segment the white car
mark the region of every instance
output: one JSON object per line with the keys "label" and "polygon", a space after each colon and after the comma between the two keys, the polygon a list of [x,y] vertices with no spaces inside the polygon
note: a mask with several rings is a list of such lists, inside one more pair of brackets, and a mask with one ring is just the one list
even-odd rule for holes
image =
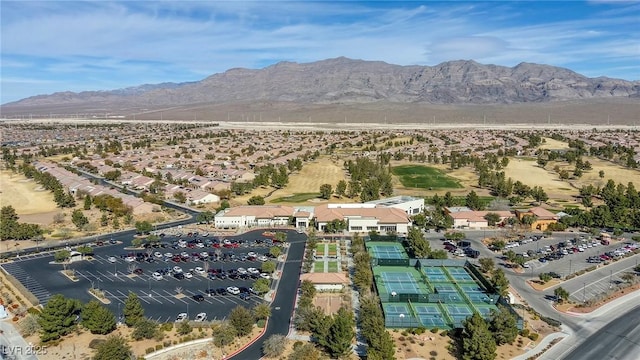
{"label": "white car", "polygon": [[197,314],[194,321],[197,322],[202,322],[206,320],[207,316],[207,314],[203,312]]}
{"label": "white car", "polygon": [[258,274],[261,272],[257,269],[252,267],[248,268],[247,267],[247,272],[248,272],[252,274]]}
{"label": "white car", "polygon": [[240,274],[247,274],[247,270],[244,268],[241,267],[237,269],[237,272]]}
{"label": "white car", "polygon": [[240,291],[238,287],[232,286],[230,286],[226,289],[230,294],[234,295],[236,295],[240,294]]}
{"label": "white car", "polygon": [[187,313],[180,313],[176,318],[175,322],[181,322],[186,321],[188,320],[188,316]]}
{"label": "white car", "polygon": [[164,254],[164,257],[168,258],[172,258],[173,256],[173,254],[169,252],[168,252]]}
{"label": "white car", "polygon": [[185,272],[184,275],[186,279],[191,279],[193,277],[192,273],[188,272]]}
{"label": "white car", "polygon": [[162,253],[158,252],[155,252],[154,255],[154,257],[158,258],[162,258],[163,257]]}
{"label": "white car", "polygon": [[247,255],[249,257],[255,257],[253,258],[257,257],[257,254],[254,252],[248,252]]}
{"label": "white car", "polygon": [[270,279],[271,277],[268,273],[264,273],[264,272],[260,274],[260,277],[264,279]]}
{"label": "white car", "polygon": [[257,260],[264,262],[268,260],[267,256],[263,255],[261,255],[257,257]]}
{"label": "white car", "polygon": [[208,237],[209,235],[209,233],[207,232],[204,233],[200,236],[204,237]]}
{"label": "white car", "polygon": [[111,256],[107,259],[110,263],[114,263],[118,261],[117,260],[116,257],[112,256]]}
{"label": "white car", "polygon": [[163,279],[163,275],[158,272],[154,272],[152,275],[152,277],[153,279],[158,281]]}
{"label": "white car", "polygon": [[181,273],[183,272],[182,268],[178,266],[174,266],[173,268],[173,272],[176,273]]}
{"label": "white car", "polygon": [[194,270],[195,273],[199,275],[206,275],[206,273],[202,267],[196,267]]}
{"label": "white car", "polygon": [[204,251],[199,254],[201,258],[208,258],[209,255],[208,252]]}
{"label": "white car", "polygon": [[134,257],[128,256],[130,257],[126,257],[125,260],[127,262],[133,262],[137,259]]}
{"label": "white car", "polygon": [[198,248],[203,248],[205,247],[203,243],[199,242],[194,245]]}

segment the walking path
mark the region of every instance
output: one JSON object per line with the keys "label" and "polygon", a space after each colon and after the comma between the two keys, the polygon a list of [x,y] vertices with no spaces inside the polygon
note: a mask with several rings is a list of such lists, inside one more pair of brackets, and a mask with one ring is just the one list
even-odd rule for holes
{"label": "walking path", "polygon": [[0,321],[0,359],[25,360],[38,360],[37,354],[46,354],[47,348],[42,346],[28,343],[26,341],[20,334],[10,321],[10,319],[5,319],[4,321]]}

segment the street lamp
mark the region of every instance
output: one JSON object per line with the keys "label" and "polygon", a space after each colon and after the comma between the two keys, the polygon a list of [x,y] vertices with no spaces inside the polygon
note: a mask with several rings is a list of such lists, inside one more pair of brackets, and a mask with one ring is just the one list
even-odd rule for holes
{"label": "street lamp", "polygon": [[583,303],[586,303],[586,282],[583,282]]}
{"label": "street lamp", "polygon": [[610,279],[609,281],[610,285],[610,289],[611,289],[613,285],[612,280],[612,271],[614,270],[610,270]]}
{"label": "street lamp", "polygon": [[569,275],[573,274],[572,273],[572,261],[570,258],[569,263]]}
{"label": "street lamp", "polygon": [[151,278],[149,278],[148,281],[148,292],[149,290],[148,296],[151,297],[152,297],[151,288]]}

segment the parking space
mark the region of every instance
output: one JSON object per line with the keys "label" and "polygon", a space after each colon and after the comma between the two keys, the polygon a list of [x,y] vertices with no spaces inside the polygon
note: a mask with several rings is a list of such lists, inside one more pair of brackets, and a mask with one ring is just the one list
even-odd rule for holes
{"label": "parking space", "polygon": [[241,305],[249,308],[264,301],[262,297],[250,291],[255,279],[271,277],[259,270],[266,260],[274,260],[269,254],[270,241],[263,236],[261,230],[238,236],[221,239],[210,236],[185,235],[179,236],[166,233],[156,247],[140,250],[129,250],[130,239],[122,244],[107,246],[95,246],[92,260],[74,262],[68,265],[67,269],[73,270],[77,281],[72,281],[62,274],[63,266],[58,264],[50,264],[54,254],[23,257],[13,262],[1,266],[15,277],[44,304],[52,294],[57,293],[86,302],[94,298],[87,292],[92,287],[102,290],[110,302],[107,306],[117,315],[121,315],[121,310],[130,291],[136,293],[142,302],[146,315],[160,321],[173,321],[178,313],[186,312],[193,321],[197,313],[206,312],[208,320],[224,318],[234,306]]}

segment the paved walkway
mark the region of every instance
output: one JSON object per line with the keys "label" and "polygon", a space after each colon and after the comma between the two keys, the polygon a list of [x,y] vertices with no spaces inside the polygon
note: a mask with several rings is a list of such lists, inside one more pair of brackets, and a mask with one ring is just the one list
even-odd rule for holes
{"label": "paved walkway", "polygon": [[4,359],[21,360],[38,360],[37,354],[45,354],[47,350],[46,348],[38,345],[28,344],[13,325],[10,319],[6,319],[1,321],[0,322],[0,344],[3,348],[0,352],[0,358]]}

